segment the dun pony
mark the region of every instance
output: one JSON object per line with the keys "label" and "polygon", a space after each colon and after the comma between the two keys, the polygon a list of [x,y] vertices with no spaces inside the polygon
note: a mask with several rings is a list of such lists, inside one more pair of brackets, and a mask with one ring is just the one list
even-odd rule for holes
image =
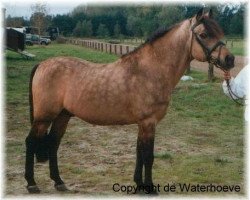
{"label": "dun pony", "polygon": [[[168,30],[164,29],[157,32],[144,44],[134,51],[109,64],[98,64],[71,57],[56,57],[43,61],[32,70],[30,84],[30,98],[31,130],[26,139],[26,154],[25,177],[28,183],[27,189],[31,193],[36,193],[40,191],[34,179],[34,156],[36,155],[38,162],[49,160],[50,176],[55,182],[55,188],[60,191],[68,190],[59,175],[57,159],[57,153],[60,142],[65,132],[70,118],[74,116],[92,124],[103,125],[115,125],[138,124],[138,133],[136,153],[136,162],[134,180],[138,186],[152,186],[152,167],[154,159],[153,152],[154,148],[155,128],[159,121],[165,116],[172,92],[178,82],[193,59],[215,63],[224,70],[228,70],[234,66],[234,57],[220,40],[223,36],[221,29],[212,17],[212,12],[204,13],[202,8],[194,17],[185,20]],[[146,193],[155,193],[150,188]],[[47,132],[51,124],[51,130]],[[145,175],[143,176],[143,166]]]}

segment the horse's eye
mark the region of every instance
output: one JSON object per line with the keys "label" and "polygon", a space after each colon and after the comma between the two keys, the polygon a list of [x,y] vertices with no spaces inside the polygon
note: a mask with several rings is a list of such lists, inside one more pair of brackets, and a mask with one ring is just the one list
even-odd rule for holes
{"label": "horse's eye", "polygon": [[205,33],[201,33],[200,36],[202,39],[205,39],[209,36]]}

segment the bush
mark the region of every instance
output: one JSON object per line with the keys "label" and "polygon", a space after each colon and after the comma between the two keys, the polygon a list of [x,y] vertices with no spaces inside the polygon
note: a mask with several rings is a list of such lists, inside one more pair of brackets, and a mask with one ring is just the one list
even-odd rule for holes
{"label": "bush", "polygon": [[56,42],[56,43],[61,44],[65,44],[67,41],[67,39],[63,37],[57,37]]}

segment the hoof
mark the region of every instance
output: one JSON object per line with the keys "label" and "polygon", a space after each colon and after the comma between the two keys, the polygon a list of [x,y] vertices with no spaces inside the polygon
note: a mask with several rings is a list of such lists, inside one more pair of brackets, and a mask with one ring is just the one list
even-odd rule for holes
{"label": "hoof", "polygon": [[155,186],[151,183],[152,184],[144,184],[144,192],[146,195],[150,195],[154,196],[158,195],[158,192],[156,191],[158,191]]}
{"label": "hoof", "polygon": [[154,191],[149,191],[151,192],[147,193],[148,195],[157,196],[159,195],[158,192],[153,190]]}
{"label": "hoof", "polygon": [[58,184],[60,185],[55,185],[55,189],[58,191],[69,191],[69,189],[64,185],[66,184]]}
{"label": "hoof", "polygon": [[28,186],[26,187],[29,193],[33,194],[37,194],[40,193],[40,190],[37,185],[32,185],[34,186]]}

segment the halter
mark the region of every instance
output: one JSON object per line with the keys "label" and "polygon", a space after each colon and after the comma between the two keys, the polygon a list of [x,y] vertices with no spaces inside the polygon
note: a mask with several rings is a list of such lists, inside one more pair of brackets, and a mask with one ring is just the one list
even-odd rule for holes
{"label": "halter", "polygon": [[[194,31],[195,28],[203,22],[199,22],[195,24],[194,24],[191,29],[194,36],[195,36],[196,40],[200,45],[202,48],[208,62],[209,63],[213,64],[217,67],[221,69],[223,68],[219,65],[221,64],[220,59],[221,50],[222,46],[226,45],[221,41],[219,41],[213,46],[212,47],[212,48],[207,47],[200,38]],[[211,55],[213,51],[214,51],[218,48],[216,47],[219,47],[219,53],[217,58],[216,58]]]}
{"label": "halter", "polygon": [[[192,31],[191,47],[190,52],[191,54],[192,49],[192,45],[193,35],[195,36],[196,40],[200,45],[202,48],[208,62],[209,63],[214,65],[218,68],[219,68],[224,72],[226,71],[219,65],[221,64],[220,59],[221,50],[222,46],[226,46],[224,45],[226,44],[221,41],[219,41],[211,48],[207,47],[202,41],[198,35],[194,31],[195,28],[203,22],[199,22],[195,24],[194,24],[191,29]],[[243,106],[243,103],[240,102],[243,98],[238,97],[232,90],[230,86],[229,80],[226,80],[226,82],[231,99],[238,104],[242,106]],[[214,51],[218,48],[216,47],[219,47],[219,51],[218,56],[219,57],[215,58],[211,55],[213,51]],[[235,100],[233,96],[234,96],[240,101]]]}

